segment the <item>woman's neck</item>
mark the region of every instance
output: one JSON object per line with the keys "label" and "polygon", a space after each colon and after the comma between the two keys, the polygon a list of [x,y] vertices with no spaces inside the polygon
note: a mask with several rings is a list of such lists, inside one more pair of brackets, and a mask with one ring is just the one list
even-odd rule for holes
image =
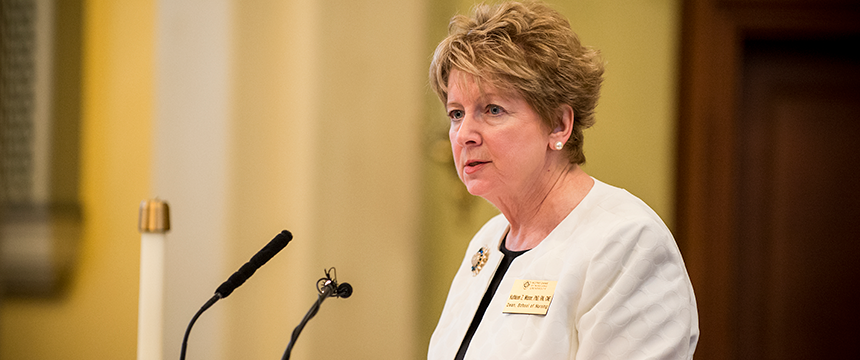
{"label": "woman's neck", "polygon": [[528,250],[535,247],[580,203],[594,185],[594,180],[577,165],[570,165],[562,168],[550,178],[550,180],[543,190],[532,191],[527,200],[520,199],[514,202],[497,205],[510,224],[510,230],[507,236],[506,245],[507,249],[514,251]]}

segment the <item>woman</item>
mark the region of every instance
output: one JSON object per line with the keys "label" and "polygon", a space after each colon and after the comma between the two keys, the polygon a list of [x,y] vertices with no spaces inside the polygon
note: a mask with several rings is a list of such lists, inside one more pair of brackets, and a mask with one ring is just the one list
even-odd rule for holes
{"label": "woman", "polygon": [[691,358],[698,339],[698,320],[692,287],[673,236],[655,212],[633,195],[592,178],[583,171],[583,129],[592,125],[604,69],[596,51],[583,47],[563,16],[543,4],[510,2],[494,6],[477,6],[471,17],[455,16],[449,25],[449,36],[438,45],[430,69],[431,85],[444,104],[450,118],[450,137],[457,174],[471,194],[485,198],[502,212],[477,232],[455,277],[428,351],[428,359],[584,359]]}

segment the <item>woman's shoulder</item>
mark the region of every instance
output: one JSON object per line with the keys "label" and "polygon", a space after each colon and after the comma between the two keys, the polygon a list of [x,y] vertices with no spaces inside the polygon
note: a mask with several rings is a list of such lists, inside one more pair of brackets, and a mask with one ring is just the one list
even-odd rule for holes
{"label": "woman's shoulder", "polygon": [[615,219],[618,221],[651,222],[656,222],[665,227],[664,223],[660,217],[652,208],[639,198],[628,191],[622,188],[611,185],[595,179],[594,186],[583,204],[586,211],[591,211],[598,212]]}

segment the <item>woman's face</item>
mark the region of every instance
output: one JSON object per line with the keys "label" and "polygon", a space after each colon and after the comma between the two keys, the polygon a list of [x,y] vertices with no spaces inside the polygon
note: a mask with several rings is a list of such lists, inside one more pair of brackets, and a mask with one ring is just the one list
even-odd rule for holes
{"label": "woman's face", "polygon": [[537,112],[516,92],[497,88],[484,84],[479,89],[473,77],[454,68],[449,75],[449,89],[446,107],[450,121],[449,137],[451,142],[456,169],[459,177],[471,194],[483,197],[498,206],[495,201],[520,196],[541,185],[542,175],[548,171],[549,132]]}

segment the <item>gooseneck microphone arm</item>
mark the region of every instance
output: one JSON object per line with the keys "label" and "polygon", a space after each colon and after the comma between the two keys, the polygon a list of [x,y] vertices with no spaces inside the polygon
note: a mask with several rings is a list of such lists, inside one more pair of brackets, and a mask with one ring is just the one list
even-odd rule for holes
{"label": "gooseneck microphone arm", "polygon": [[205,311],[217,302],[221,297],[217,292],[198,310],[192,318],[187,327],[182,341],[180,359],[185,360],[188,339],[192,328],[194,324],[203,312]]}
{"label": "gooseneck microphone arm", "polygon": [[[325,271],[326,277],[318,279],[317,288],[319,294],[317,299],[314,303],[299,324],[292,333],[290,341],[283,355],[282,360],[289,360],[291,352],[301,332],[309,320],[315,316],[324,300],[329,297],[335,297],[346,298],[350,297],[353,291],[352,286],[348,283],[344,282],[339,285],[336,280],[336,270],[333,268]],[[335,274],[333,278],[331,274]]]}
{"label": "gooseneck microphone arm", "polygon": [[292,235],[288,230],[283,230],[238,270],[216,289],[215,293],[198,311],[193,317],[189,323],[184,336],[181,348],[180,360],[185,360],[187,344],[191,329],[201,314],[219,300],[227,297],[237,288],[243,284],[258,269],[284,248],[292,239]]}

